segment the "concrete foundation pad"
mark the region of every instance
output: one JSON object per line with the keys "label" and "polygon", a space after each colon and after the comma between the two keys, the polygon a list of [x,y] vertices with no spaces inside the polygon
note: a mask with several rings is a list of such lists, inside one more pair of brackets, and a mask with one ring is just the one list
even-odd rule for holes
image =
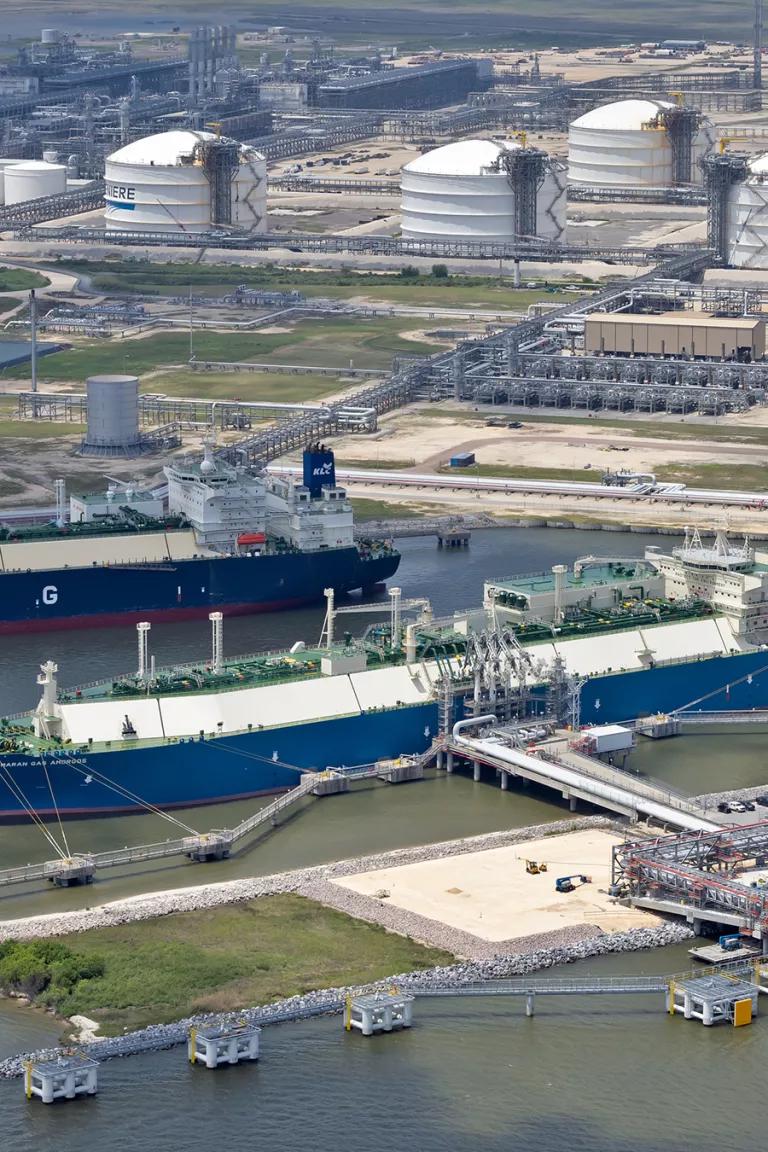
{"label": "concrete foundation pad", "polygon": [[[588,830],[494,849],[357,874],[332,881],[336,885],[370,897],[387,890],[387,903],[489,941],[503,941],[589,924],[609,933],[656,924],[658,919],[645,912],[617,905],[607,894],[610,876],[612,846],[621,841],[619,836],[599,830]],[[570,893],[556,893],[555,881],[559,876],[585,873],[592,881]],[[534,876],[526,872],[526,859],[547,864],[547,871]]]}

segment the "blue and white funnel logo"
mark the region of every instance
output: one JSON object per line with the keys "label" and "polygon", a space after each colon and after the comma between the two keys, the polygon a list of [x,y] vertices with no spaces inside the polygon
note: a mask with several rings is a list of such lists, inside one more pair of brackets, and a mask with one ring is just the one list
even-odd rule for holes
{"label": "blue and white funnel logo", "polygon": [[335,464],[333,452],[319,443],[310,446],[305,450],[303,460],[303,483],[310,491],[311,496],[315,498],[319,496],[323,488],[335,486]]}

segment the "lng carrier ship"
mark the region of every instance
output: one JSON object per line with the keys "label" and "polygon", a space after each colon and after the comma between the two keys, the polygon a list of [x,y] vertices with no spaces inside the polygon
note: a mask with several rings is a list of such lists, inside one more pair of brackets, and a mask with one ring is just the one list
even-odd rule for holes
{"label": "lng carrier ship", "polygon": [[401,557],[384,541],[354,541],[353,514],[344,489],[336,485],[333,453],[317,444],[304,452],[302,482],[235,469],[215,460],[209,444],[202,459],[167,465],[168,508],[155,493],[112,484],[105,492],[70,499],[69,516],[65,515],[63,485],[57,484],[59,511],[55,524],[17,529],[0,524],[0,634],[203,617],[212,610],[238,615],[283,609],[319,600],[328,586],[338,593],[371,588],[395,574]]}
{"label": "lng carrier ship", "polygon": [[[147,623],[140,624],[138,672],[79,690],[59,691],[53,662],[41,666],[41,700],[34,712],[0,721],[0,818],[103,813],[196,805],[291,788],[303,769],[350,766],[423,750],[456,719],[495,711],[506,718],[546,717],[574,725],[626,721],[658,712],[768,709],[768,555],[757,554],[748,542],[733,547],[722,532],[708,545],[695,532],[668,553],[649,547],[643,559],[585,556],[573,566],[486,583],[482,608],[435,622],[422,601],[420,618],[403,626],[398,592],[393,588],[390,623],[371,626],[363,639],[311,649],[298,641],[290,651],[222,660],[221,617],[213,613],[214,641],[210,660],[156,672],[147,656]],[[326,635],[334,635],[331,606]]]}

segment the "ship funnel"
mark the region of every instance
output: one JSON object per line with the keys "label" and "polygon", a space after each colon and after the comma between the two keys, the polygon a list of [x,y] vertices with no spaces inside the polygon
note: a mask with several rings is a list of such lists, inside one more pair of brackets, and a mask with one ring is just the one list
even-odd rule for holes
{"label": "ship funnel", "polygon": [[333,451],[323,445],[317,443],[306,448],[303,455],[303,485],[310,490],[310,497],[314,499],[319,498],[324,487],[334,487],[336,483],[335,472],[335,461]]}

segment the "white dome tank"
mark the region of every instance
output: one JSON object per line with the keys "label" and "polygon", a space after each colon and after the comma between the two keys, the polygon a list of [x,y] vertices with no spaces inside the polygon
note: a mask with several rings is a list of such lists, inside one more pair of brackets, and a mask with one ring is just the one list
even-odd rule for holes
{"label": "white dome tank", "polygon": [[8,167],[15,166],[23,162],[17,158],[6,159],[1,157],[0,162],[0,205],[5,204],[5,172]]}
{"label": "white dome tank", "polygon": [[[429,152],[404,165],[401,174],[401,231],[406,239],[487,243],[505,243],[515,236],[515,192],[500,161],[504,153],[520,149],[520,143],[486,139],[461,140]],[[566,199],[565,168],[550,159],[546,159],[544,181],[537,194],[536,235],[549,239],[560,239],[565,227]]]}
{"label": "white dome tank", "polygon": [[20,161],[5,168],[5,205],[12,205],[39,198],[62,194],[66,191],[66,166],[36,160]]}
{"label": "white dome tank", "polygon": [[[668,101],[648,99],[629,99],[600,106],[586,113],[572,122],[569,128],[568,153],[568,182],[575,185],[601,187],[664,187],[674,185],[673,156],[669,134],[666,129],[652,126],[662,112],[675,110],[678,106]],[[702,183],[703,177],[698,160],[714,148],[714,134],[710,121],[702,120],[695,134],[692,147],[691,182]]]}
{"label": "white dome tank", "polygon": [[730,188],[727,206],[727,242],[728,264],[734,267],[768,269],[768,152],[752,160],[745,180],[735,184]]}
{"label": "white dome tank", "polygon": [[[266,199],[267,179],[265,158],[254,149],[204,131],[168,131],[132,142],[108,157],[105,164],[106,229],[154,232],[202,232],[219,225],[255,232],[267,231]],[[217,142],[226,161],[218,176],[215,168],[205,166],[204,155]],[[234,148],[239,159],[232,180],[227,164]]]}

